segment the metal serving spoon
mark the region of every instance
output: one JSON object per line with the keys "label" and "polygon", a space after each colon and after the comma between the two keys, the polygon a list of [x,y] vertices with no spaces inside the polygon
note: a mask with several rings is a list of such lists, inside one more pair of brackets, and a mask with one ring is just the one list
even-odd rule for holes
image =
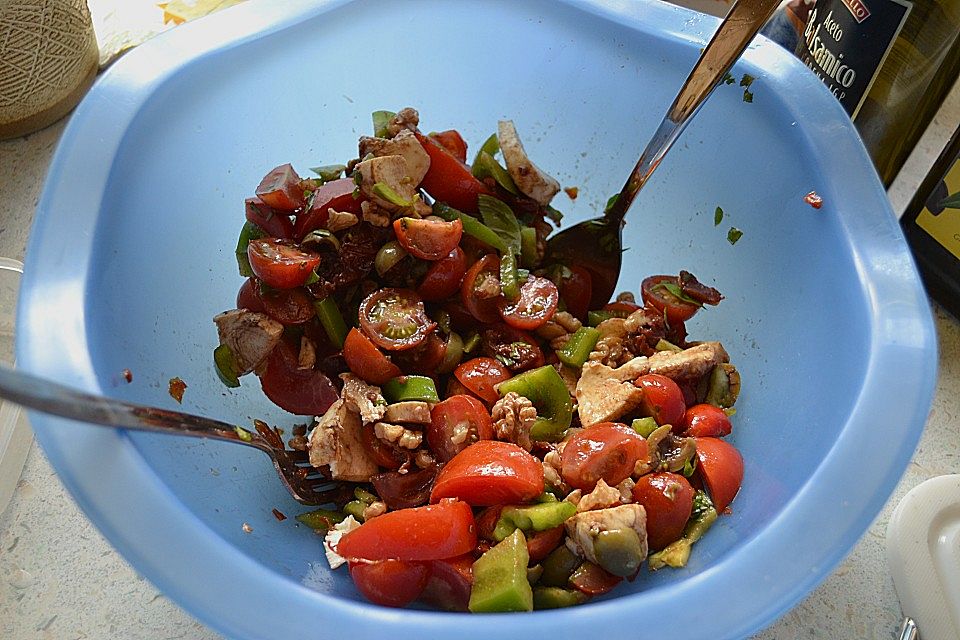
{"label": "metal serving spoon", "polygon": [[106,397],[81,392],[46,379],[0,365],[0,397],[39,412],[106,427],[131,429],[221,440],[253,447],[267,454],[271,459],[283,485],[298,502],[308,505],[318,505],[339,501],[352,494],[352,486],[342,483],[333,482],[309,464],[307,452],[286,449],[279,433],[261,421],[255,421],[255,432],[217,420],[176,411],[130,403]]}
{"label": "metal serving spoon", "polygon": [[588,269],[593,277],[591,308],[598,308],[610,300],[620,274],[624,217],[634,199],[691,118],[732,66],[778,5],[781,0],[738,0],[732,7],[714,35],[702,52],[699,59],[615,200],[600,217],[582,222],[551,237],[547,244],[547,255],[564,265],[580,265]]}

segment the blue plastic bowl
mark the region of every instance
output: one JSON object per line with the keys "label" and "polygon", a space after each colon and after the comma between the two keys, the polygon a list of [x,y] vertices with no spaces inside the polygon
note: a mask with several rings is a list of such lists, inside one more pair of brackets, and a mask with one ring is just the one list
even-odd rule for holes
{"label": "blue plastic bowl", "polygon": [[[727,294],[723,305],[698,315],[689,328],[694,338],[722,340],[744,377],[733,440],[747,460],[744,487],[728,515],[697,545],[687,569],[644,574],[605,598],[575,609],[520,615],[475,616],[380,608],[362,601],[345,572],[327,570],[318,537],[291,519],[278,523],[270,509],[299,513],[262,454],[226,444],[111,431],[33,413],[32,423],[51,464],[90,518],[138,571],[199,619],[233,638],[420,637],[584,637],[602,629],[603,638],[739,638],[763,628],[809,593],[850,550],[886,501],[918,443],[934,390],[936,354],[931,317],[913,263],[871,164],[847,116],[813,75],[780,48],[762,40],[733,70],[756,77],[748,104],[738,83],[720,86],[642,193],[628,219],[622,289],[636,289],[643,275],[689,269]],[[569,223],[591,216],[616,192],[717,22],[712,18],[656,2],[398,2],[333,2],[306,8],[283,2],[253,2],[176,30],[129,53],[102,77],[74,115],[53,162],[31,236],[18,320],[17,357],[22,368],[85,389],[135,401],[177,408],[166,390],[170,377],[187,382],[183,409],[242,424],[257,416],[288,427],[298,421],[265,402],[254,380],[233,392],[222,387],[212,368],[213,314],[232,307],[239,284],[233,253],[245,198],[271,166],[290,161],[300,169],[350,158],[375,109],[417,106],[426,131],[457,127],[474,146],[495,129],[497,118],[513,117],[535,162],[581,192],[577,201],[557,200]],[[823,196],[824,208],[815,211],[801,199],[811,189]],[[731,225],[744,231],[735,246],[726,239]],[[132,385],[120,381],[125,367],[134,372]],[[726,212],[722,224],[713,224],[717,205]]]}

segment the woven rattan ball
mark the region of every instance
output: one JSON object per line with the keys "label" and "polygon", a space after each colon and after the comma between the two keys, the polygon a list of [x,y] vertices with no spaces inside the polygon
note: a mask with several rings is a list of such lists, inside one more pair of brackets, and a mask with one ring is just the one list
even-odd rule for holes
{"label": "woven rattan ball", "polygon": [[59,119],[74,107],[92,83],[97,70],[98,50],[90,15],[85,0],[0,0],[0,139],[18,136],[37,130]]}

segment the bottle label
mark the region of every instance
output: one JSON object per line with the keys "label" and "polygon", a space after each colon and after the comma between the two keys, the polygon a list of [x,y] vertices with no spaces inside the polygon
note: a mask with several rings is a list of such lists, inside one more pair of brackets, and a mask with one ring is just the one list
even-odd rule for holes
{"label": "bottle label", "polygon": [[958,259],[960,259],[960,161],[955,160],[950,169],[928,197],[924,207],[916,218],[917,225],[921,228]]}
{"label": "bottle label", "polygon": [[884,60],[891,49],[913,5],[909,0],[819,0],[810,14],[795,53],[828,87],[852,117],[856,116]]}

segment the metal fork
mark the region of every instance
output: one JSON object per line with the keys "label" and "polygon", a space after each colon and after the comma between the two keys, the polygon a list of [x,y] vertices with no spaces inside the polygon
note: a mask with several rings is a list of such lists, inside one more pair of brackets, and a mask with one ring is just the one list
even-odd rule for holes
{"label": "metal fork", "polygon": [[55,382],[4,366],[0,366],[0,397],[27,408],[48,414],[96,425],[218,440],[249,446],[265,453],[270,457],[283,485],[295,500],[306,505],[320,505],[345,501],[352,493],[352,487],[332,481],[322,470],[310,466],[307,451],[286,449],[279,431],[258,420],[254,421],[254,431],[209,418],[181,412],[131,403],[78,391]]}

